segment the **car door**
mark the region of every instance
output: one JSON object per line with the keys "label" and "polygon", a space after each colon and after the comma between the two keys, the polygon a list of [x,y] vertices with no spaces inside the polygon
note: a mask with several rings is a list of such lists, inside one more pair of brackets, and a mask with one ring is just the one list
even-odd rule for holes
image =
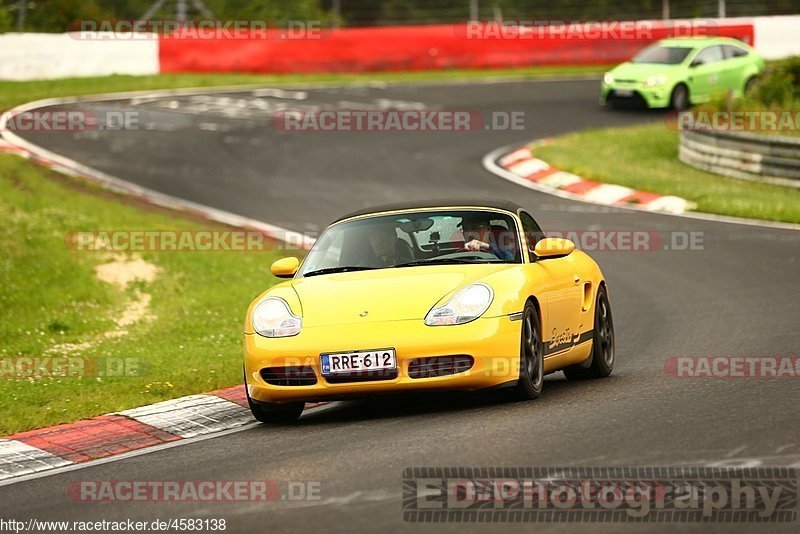
{"label": "car door", "polygon": [[711,45],[700,50],[690,62],[688,82],[691,102],[695,103],[708,101],[714,96],[724,92],[721,76],[725,66],[723,65],[724,55],[722,47],[718,45]]}
{"label": "car door", "polygon": [[726,66],[723,75],[723,82],[726,90],[732,90],[738,94],[744,90],[744,86],[746,82],[745,75],[745,68],[749,60],[748,56],[749,52],[743,48],[733,45],[722,45],[725,56],[724,62]]}
{"label": "car door", "polygon": [[522,211],[520,217],[530,260],[536,276],[540,278],[546,302],[540,303],[547,309],[542,318],[544,349],[545,357],[566,353],[570,351],[579,338],[582,301],[582,286],[576,263],[573,255],[562,257],[537,259],[533,251],[537,242],[545,237],[543,232],[530,215]]}

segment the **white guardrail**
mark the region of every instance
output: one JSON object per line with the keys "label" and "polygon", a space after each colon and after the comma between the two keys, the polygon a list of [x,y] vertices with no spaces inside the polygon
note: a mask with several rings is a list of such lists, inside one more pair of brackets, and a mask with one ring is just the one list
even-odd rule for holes
{"label": "white guardrail", "polygon": [[136,75],[150,75],[159,73],[159,42],[156,34],[147,34],[145,38],[122,40],[107,39],[101,40],[88,40],[80,39],[77,34],[63,33],[65,34],[8,33],[0,35],[0,80],[22,81],[27,80],[101,76],[117,74]]}
{"label": "white guardrail", "polygon": [[800,188],[800,138],[761,135],[750,133],[695,130],[683,130],[680,136],[679,159],[686,164],[713,173],[738,178]]}

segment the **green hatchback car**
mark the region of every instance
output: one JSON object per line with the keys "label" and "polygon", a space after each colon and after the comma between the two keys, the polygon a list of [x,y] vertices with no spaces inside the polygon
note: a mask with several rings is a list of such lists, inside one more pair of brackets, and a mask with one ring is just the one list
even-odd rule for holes
{"label": "green hatchback car", "polygon": [[736,39],[722,37],[678,38],[661,40],[638,53],[633,59],[618,66],[605,74],[601,86],[600,103],[614,107],[635,105],[658,108],[686,109],[689,105],[705,102],[730,90],[738,97],[748,90],[764,69],[764,58],[751,47]]}

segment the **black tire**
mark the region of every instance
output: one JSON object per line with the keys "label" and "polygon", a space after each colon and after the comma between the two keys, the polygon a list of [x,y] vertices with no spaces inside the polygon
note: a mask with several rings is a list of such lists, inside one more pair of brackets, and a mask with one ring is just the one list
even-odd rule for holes
{"label": "black tire", "polygon": [[673,110],[680,111],[687,109],[689,106],[689,91],[687,85],[680,83],[673,88],[670,98],[670,106]]}
{"label": "black tire", "polygon": [[596,300],[592,350],[590,358],[583,364],[569,367],[564,369],[564,373],[569,380],[578,380],[607,377],[612,373],[615,359],[615,352],[613,318],[605,287],[601,286],[598,292]]}
{"label": "black tire", "polygon": [[543,387],[544,371],[544,352],[539,315],[534,305],[529,301],[525,307],[523,314],[521,332],[520,363],[520,371],[517,385],[510,391],[512,399],[519,400],[528,400],[538,398],[541,394]]}
{"label": "black tire", "polygon": [[759,79],[755,76],[751,76],[746,81],[743,89],[743,93],[746,95],[752,92],[755,86]]}
{"label": "black tire", "polygon": [[254,418],[261,423],[280,424],[285,424],[292,423],[298,420],[304,410],[305,402],[296,402],[281,404],[255,401],[250,397],[245,378],[245,390],[249,407]]}

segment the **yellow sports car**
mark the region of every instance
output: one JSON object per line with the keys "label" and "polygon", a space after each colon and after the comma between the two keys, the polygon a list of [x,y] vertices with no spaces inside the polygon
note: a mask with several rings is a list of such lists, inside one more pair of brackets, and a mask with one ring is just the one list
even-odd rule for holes
{"label": "yellow sports car", "polygon": [[251,303],[246,316],[244,342],[244,374],[248,400],[254,417],[261,422],[291,422],[300,417],[306,401],[335,400],[391,392],[421,390],[477,390],[504,387],[516,399],[533,399],[541,394],[544,374],[562,370],[571,379],[609,376],[614,363],[614,329],[605,281],[597,264],[569,240],[546,237],[529,212],[510,202],[452,201],[431,204],[393,205],[351,213],[329,225],[302,262],[292,257],[277,260],[270,269],[275,276],[290,279],[267,290]]}

